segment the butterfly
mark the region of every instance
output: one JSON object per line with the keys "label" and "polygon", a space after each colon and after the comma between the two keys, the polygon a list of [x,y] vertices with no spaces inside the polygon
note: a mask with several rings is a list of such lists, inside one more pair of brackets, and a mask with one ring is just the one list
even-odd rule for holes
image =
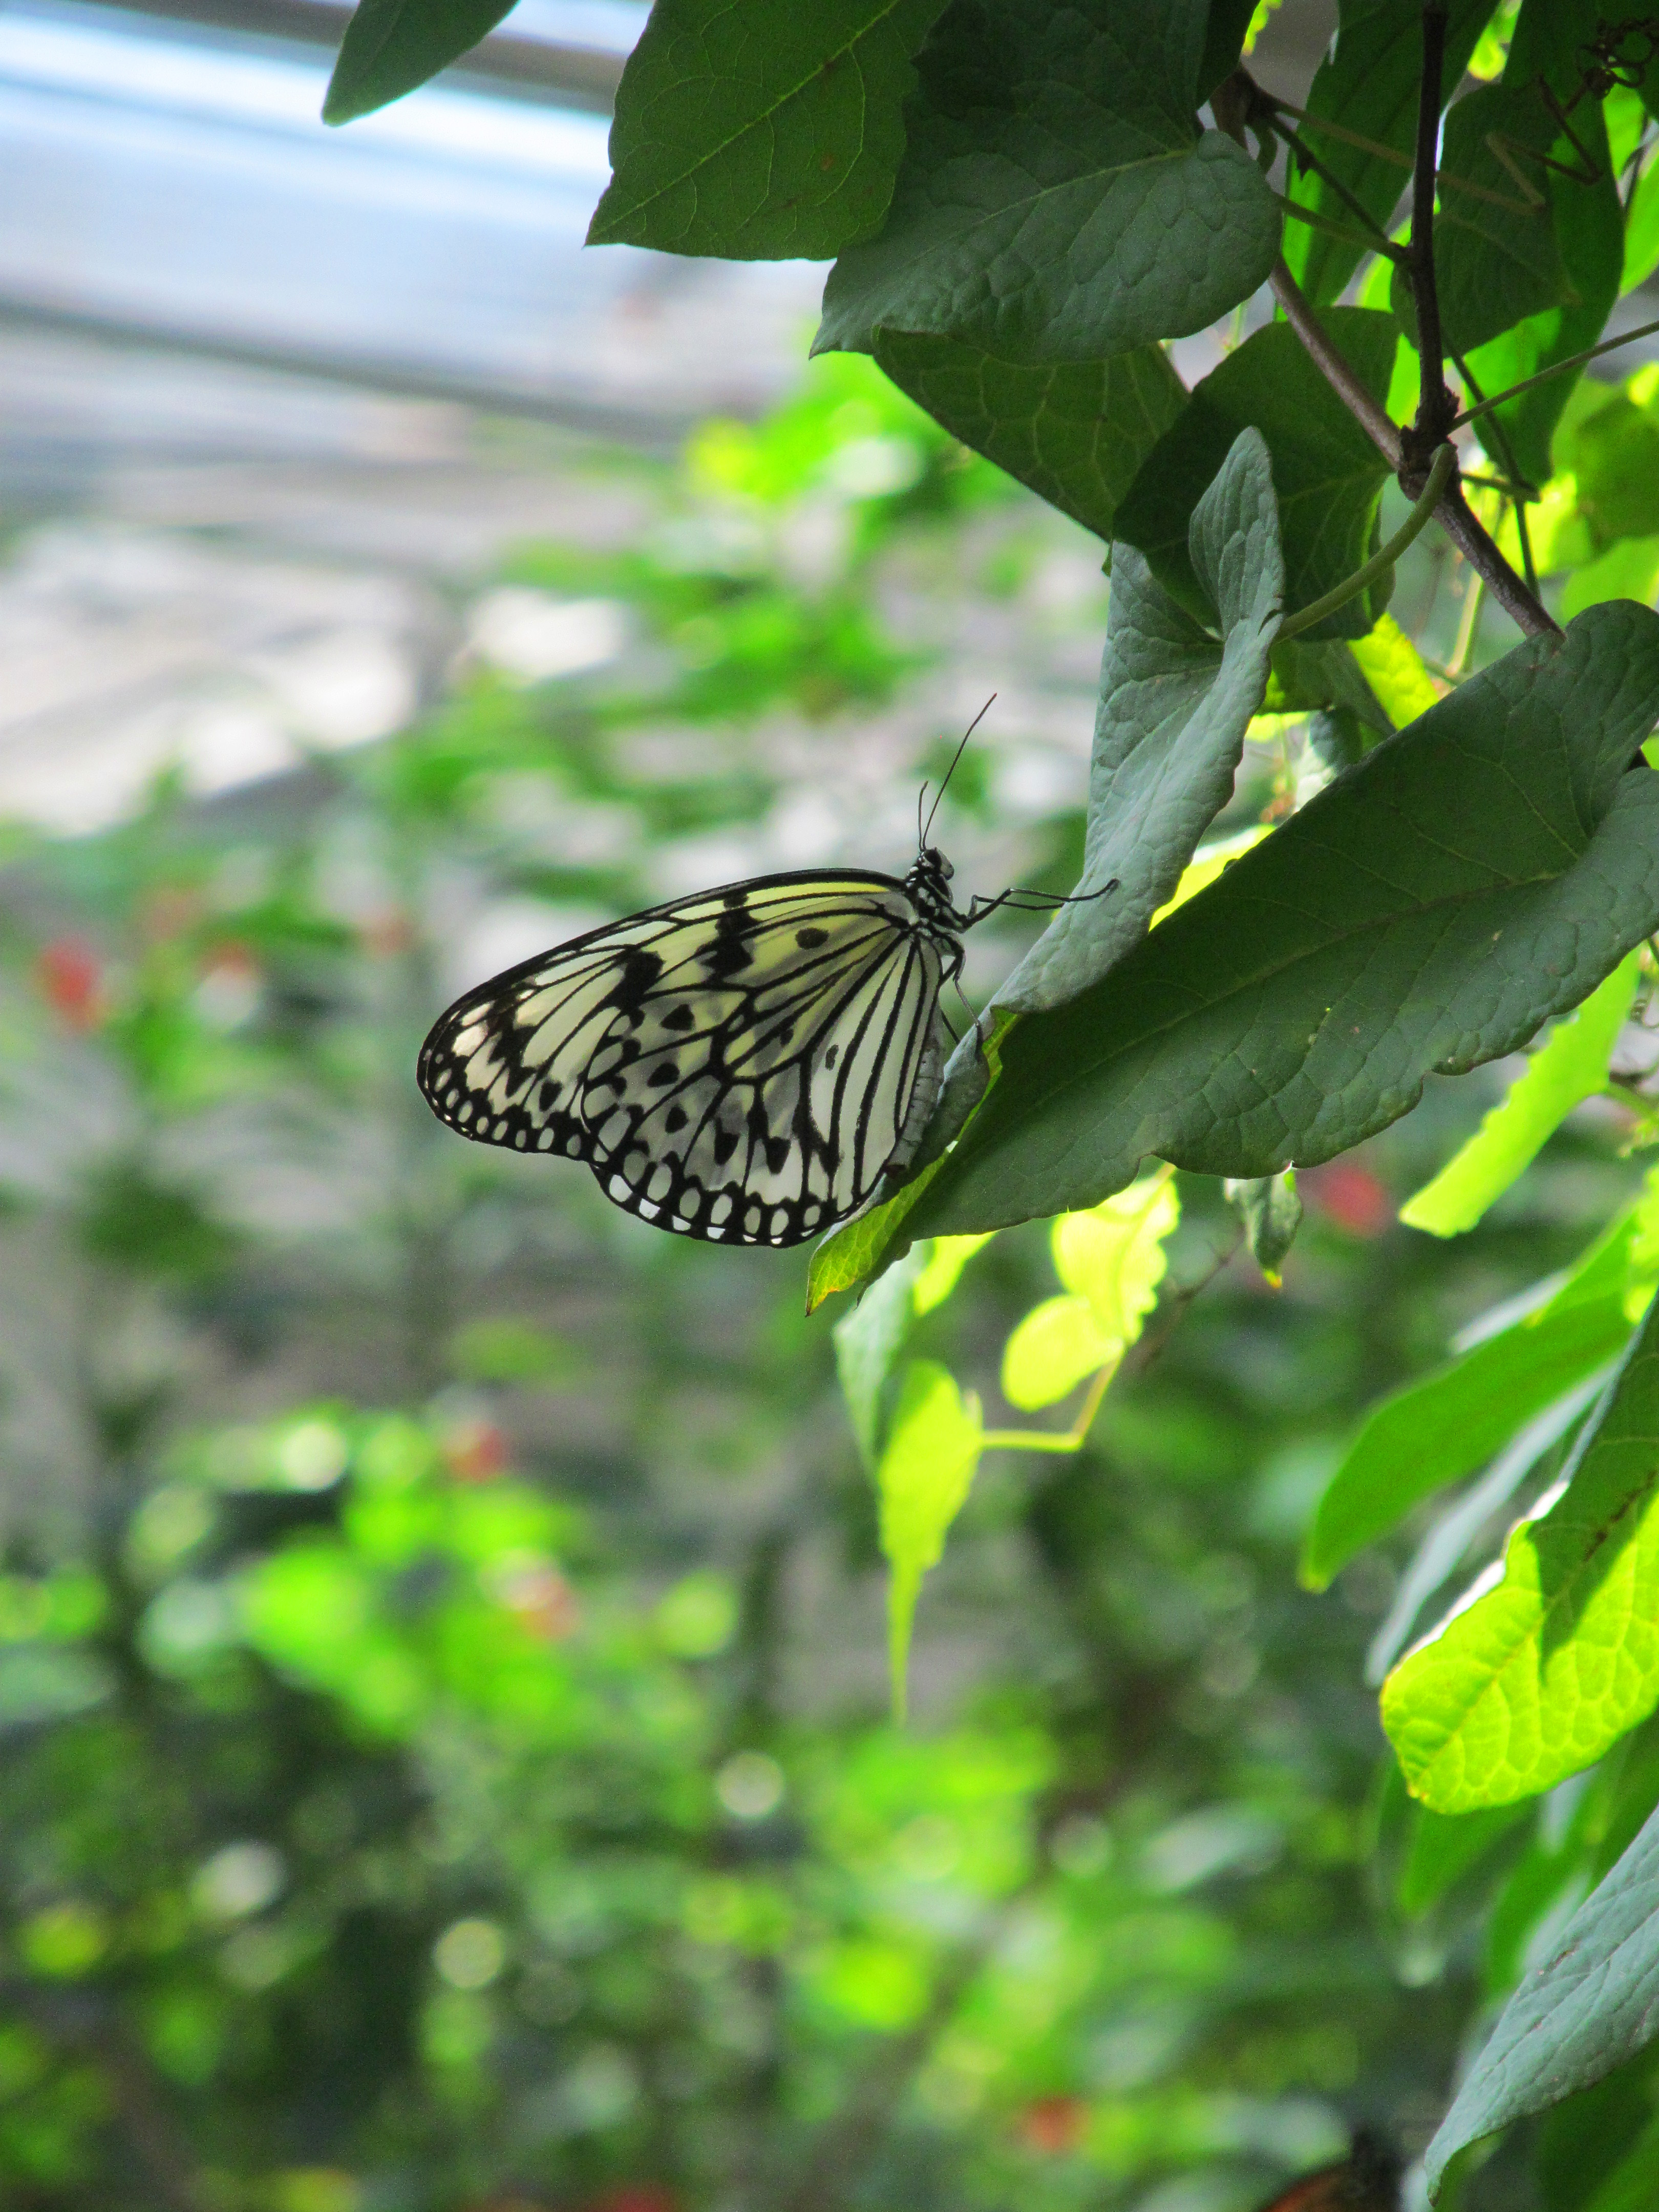
{"label": "butterfly", "polygon": [[1304,2176],[1262,2209],[1261,2212],[1399,2212],[1401,2163],[1391,2147],[1370,2128],[1356,2129],[1349,2158]]}
{"label": "butterfly", "polygon": [[656,1226],[708,1242],[782,1247],[801,1243],[863,1206],[884,1176],[899,1176],[914,1155],[935,1102],[948,1033],[939,996],[962,970],[963,933],[1010,902],[1048,895],[1014,891],[954,907],[950,860],[928,839],[918,805],[918,858],[902,878],[854,868],[767,874],[664,903],[584,933],[473,989],[442,1014],[422,1047],[416,1080],[438,1119],[473,1141],[584,1161],[613,1203]]}

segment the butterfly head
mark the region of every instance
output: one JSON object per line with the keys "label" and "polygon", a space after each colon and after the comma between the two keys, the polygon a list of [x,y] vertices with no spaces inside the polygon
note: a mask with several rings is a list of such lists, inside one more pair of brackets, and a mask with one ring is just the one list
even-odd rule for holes
{"label": "butterfly head", "polygon": [[904,879],[905,888],[918,911],[931,923],[952,930],[961,927],[961,918],[957,915],[949,887],[954,873],[951,863],[938,848],[924,843]]}

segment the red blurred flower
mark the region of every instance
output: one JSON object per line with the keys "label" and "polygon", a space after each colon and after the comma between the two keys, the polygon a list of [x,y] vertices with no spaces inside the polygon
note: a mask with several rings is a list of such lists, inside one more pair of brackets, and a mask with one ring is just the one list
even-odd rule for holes
{"label": "red blurred flower", "polygon": [[444,1456],[450,1473],[457,1480],[479,1484],[494,1480],[505,1470],[508,1456],[507,1439],[499,1426],[485,1419],[459,1421],[447,1431],[444,1441]]}
{"label": "red blurred flower", "polygon": [[592,2201],[586,2212],[678,2212],[678,2201],[672,2191],[661,2185],[652,2184],[634,2184],[615,2189]]}
{"label": "red blurred flower", "polygon": [[1074,2150],[1080,2143],[1088,2125],[1089,2108],[1079,2097],[1060,2094],[1035,2100],[1018,2115],[1017,2128],[1022,2142],[1030,2148],[1045,2154],[1058,2155]]}
{"label": "red blurred flower", "polygon": [[1297,1171],[1297,1191],[1316,1208],[1347,1232],[1361,1238],[1373,1238],[1384,1233],[1393,1221],[1395,1212],[1392,1198],[1380,1180],[1370,1170],[1352,1160],[1340,1160],[1313,1170]]}
{"label": "red blurred flower", "polygon": [[83,1031],[95,1029],[106,1010],[101,963],[94,949],[80,938],[64,937],[53,939],[43,947],[36,958],[36,981],[45,1000],[70,1027]]}

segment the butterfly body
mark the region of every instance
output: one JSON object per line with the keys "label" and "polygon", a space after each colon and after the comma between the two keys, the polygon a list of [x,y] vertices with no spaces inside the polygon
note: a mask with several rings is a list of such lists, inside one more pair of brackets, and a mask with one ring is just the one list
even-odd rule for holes
{"label": "butterfly body", "polygon": [[802,871],[765,876],[673,901],[586,933],[499,976],[459,1000],[436,1023],[422,1050],[417,1080],[437,1117],[473,1140],[585,1161],[613,1202],[656,1225],[707,1241],[780,1246],[799,1243],[853,1212],[914,1152],[932,1109],[942,1060],[939,994],[962,967],[962,933],[983,915],[955,909],[945,857],[926,843],[903,879],[858,869]]}

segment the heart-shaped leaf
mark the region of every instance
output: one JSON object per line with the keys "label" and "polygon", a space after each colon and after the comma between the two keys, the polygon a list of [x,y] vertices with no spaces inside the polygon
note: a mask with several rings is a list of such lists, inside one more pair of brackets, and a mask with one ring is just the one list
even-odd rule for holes
{"label": "heart-shaped leaf", "polygon": [[1230,137],[1199,127],[1195,91],[1209,17],[1203,0],[952,0],[916,58],[919,88],[905,108],[908,142],[883,232],[844,252],[830,276],[815,349],[870,350],[880,330],[937,333],[1018,362],[1088,362],[1204,327],[1264,282],[1278,249],[1280,215],[1259,167]]}
{"label": "heart-shaped leaf", "polygon": [[904,143],[902,104],[915,79],[909,57],[939,8],[940,0],[817,0],[811,8],[780,9],[770,0],[657,0],[620,83],[611,143],[613,178],[593,216],[587,243],[627,243],[681,253],[738,258],[827,258],[878,228],[886,212]]}
{"label": "heart-shaped leaf", "polygon": [[1528,640],[1374,751],[1157,929],[1106,977],[1064,1006],[1016,1021],[1001,1042],[1001,1076],[905,1224],[910,1235],[982,1230],[1091,1204],[1129,1182],[1149,1152],[1199,1171],[1251,1177],[1332,1157],[1408,1111],[1430,1072],[1458,1073],[1522,1045],[1547,1019],[1576,1004],[1659,921],[1659,781],[1637,755],[1659,711],[1659,615],[1625,601],[1590,609],[1563,636]]}

